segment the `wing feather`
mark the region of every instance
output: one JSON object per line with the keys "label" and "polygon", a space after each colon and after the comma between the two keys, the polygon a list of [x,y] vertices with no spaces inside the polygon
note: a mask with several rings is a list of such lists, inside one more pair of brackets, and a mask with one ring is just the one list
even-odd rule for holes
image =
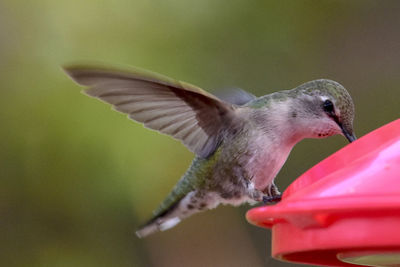
{"label": "wing feather", "polygon": [[235,106],[222,101],[216,97],[199,88],[192,85],[155,74],[141,71],[127,72],[97,68],[74,66],[65,68],[65,70],[78,84],[90,87],[84,93],[113,105],[115,110],[128,114],[129,118],[142,123],[147,127],[169,135],[179,140],[192,151],[201,157],[207,157],[214,152],[216,148],[221,141],[223,132],[228,130],[239,121],[235,113]]}

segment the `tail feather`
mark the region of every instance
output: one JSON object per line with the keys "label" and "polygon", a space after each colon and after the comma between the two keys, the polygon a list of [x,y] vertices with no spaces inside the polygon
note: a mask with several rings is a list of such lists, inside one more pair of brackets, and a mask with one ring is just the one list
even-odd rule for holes
{"label": "tail feather", "polygon": [[149,235],[159,231],[159,229],[156,223],[154,221],[154,223],[147,225],[144,226],[140,228],[136,231],[136,234],[138,238],[143,238],[148,236]]}
{"label": "tail feather", "polygon": [[147,223],[142,226],[136,231],[136,235],[140,238],[142,238],[159,231],[163,231],[171,228],[180,222],[181,220],[177,214],[179,207],[180,199],[174,203],[160,212],[156,213],[153,218],[148,221]]}
{"label": "tail feather", "polygon": [[165,220],[159,218],[150,222],[142,227],[140,227],[137,232],[136,230],[136,234],[139,238],[143,238],[151,234],[161,231],[167,230],[173,227],[181,221],[182,220],[178,217],[173,217]]}
{"label": "tail feather", "polygon": [[190,183],[186,180],[184,176],[178,183],[173,190],[169,195],[163,202],[155,212],[153,218],[150,220],[136,231],[136,235],[140,238],[142,238],[159,231],[163,231],[172,228],[182,220],[187,217],[195,213],[199,212],[199,210],[194,208],[195,207],[188,208],[189,202],[191,198],[195,192],[190,190],[192,189]]}

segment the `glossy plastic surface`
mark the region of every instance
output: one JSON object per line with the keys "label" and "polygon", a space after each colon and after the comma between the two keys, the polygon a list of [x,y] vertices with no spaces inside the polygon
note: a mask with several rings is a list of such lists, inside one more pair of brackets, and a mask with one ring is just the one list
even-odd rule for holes
{"label": "glossy plastic surface", "polygon": [[344,253],[363,253],[374,252],[380,254],[387,252],[392,254],[400,252],[400,120],[396,120],[368,134],[345,147],[324,160],[309,170],[292,183],[284,193],[281,202],[275,205],[255,208],[246,213],[248,221],[256,225],[272,229],[272,255],[276,258],[296,262],[333,266],[356,266],[337,259]]}

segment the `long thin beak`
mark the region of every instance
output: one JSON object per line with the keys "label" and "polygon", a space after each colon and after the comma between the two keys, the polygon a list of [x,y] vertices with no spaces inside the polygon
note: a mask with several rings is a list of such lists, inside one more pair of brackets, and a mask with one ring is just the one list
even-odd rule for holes
{"label": "long thin beak", "polygon": [[343,134],[348,140],[350,143],[356,140],[357,139],[354,133],[350,134],[342,125],[341,127],[341,131],[342,129]]}

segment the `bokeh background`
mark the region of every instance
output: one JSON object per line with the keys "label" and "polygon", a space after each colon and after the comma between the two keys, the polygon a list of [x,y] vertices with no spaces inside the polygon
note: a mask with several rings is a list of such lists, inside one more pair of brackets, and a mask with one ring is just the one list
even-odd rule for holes
{"label": "bokeh background", "polygon": [[[399,117],[400,81],[400,1],[238,1],[206,0],[202,1],[70,0],[49,0],[27,1],[0,0],[0,266],[296,266],[272,260],[270,256],[270,235],[268,231],[249,225],[244,216],[249,207],[223,207],[191,217],[173,229],[141,240],[134,235],[136,227],[145,221],[187,168],[194,156],[180,143],[166,136],[160,135],[132,122],[106,105],[80,93],[81,89],[62,72],[60,65],[76,62],[96,62],[123,65],[133,65],[158,72],[215,91],[219,88],[241,87],[257,95],[294,87],[306,81],[318,78],[329,78],[340,82],[352,93],[356,106],[355,132],[360,136]],[[344,137],[336,136],[325,140],[306,140],[297,145],[277,178],[277,183],[282,190],[307,169],[346,144]]]}

